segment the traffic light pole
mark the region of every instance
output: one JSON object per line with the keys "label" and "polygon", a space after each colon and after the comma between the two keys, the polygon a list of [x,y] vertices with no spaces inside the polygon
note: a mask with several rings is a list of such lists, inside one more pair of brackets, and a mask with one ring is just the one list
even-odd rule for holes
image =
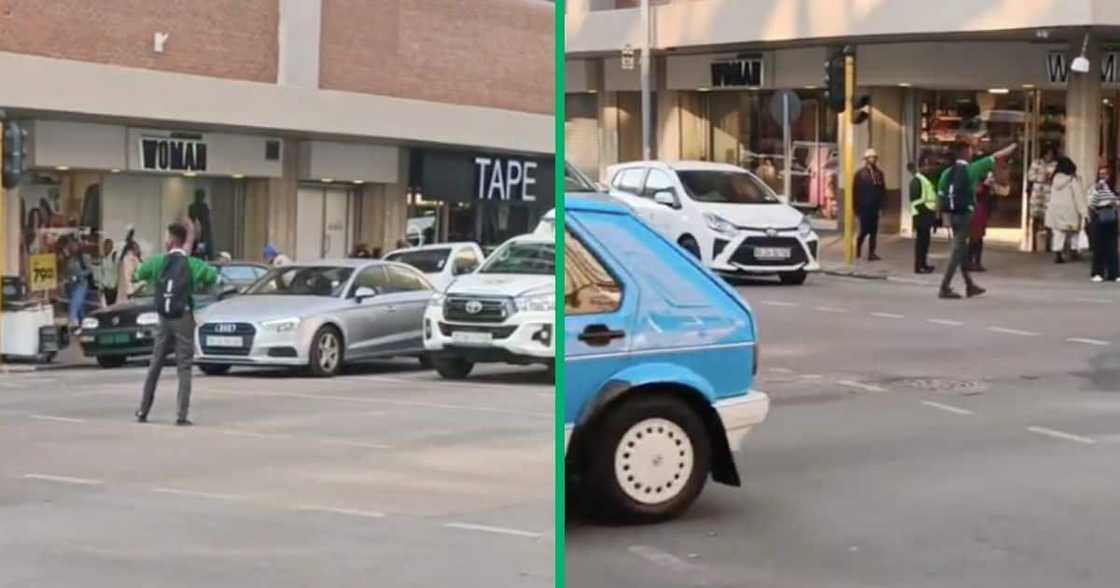
{"label": "traffic light pole", "polygon": [[642,143],[642,158],[647,161],[652,159],[652,127],[650,71],[651,67],[650,42],[650,11],[649,0],[641,0],[640,11],[641,29],[640,64]]}
{"label": "traffic light pole", "polygon": [[852,120],[854,106],[853,102],[855,81],[855,57],[850,52],[846,52],[844,56],[845,94],[844,98],[846,109],[841,116],[844,135],[843,176],[845,184],[844,189],[843,235],[845,263],[849,267],[853,265],[855,260],[855,237],[854,226],[855,222],[854,205],[854,126]]}

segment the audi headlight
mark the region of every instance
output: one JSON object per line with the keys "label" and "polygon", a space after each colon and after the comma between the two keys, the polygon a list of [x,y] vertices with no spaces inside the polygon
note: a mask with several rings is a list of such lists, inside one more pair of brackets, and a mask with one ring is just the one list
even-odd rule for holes
{"label": "audi headlight", "polygon": [[429,300],[428,307],[441,307],[443,303],[445,298],[444,294],[440,292],[435,292]]}
{"label": "audi headlight", "polygon": [[84,319],[81,323],[81,330],[93,330],[99,328],[99,319],[90,317]]}
{"label": "audi headlight", "polygon": [[726,219],[714,213],[704,213],[703,216],[706,223],[709,228],[716,232],[729,235],[733,235],[738,232],[737,227],[732,223]]}
{"label": "audi headlight", "polygon": [[798,227],[798,231],[801,237],[809,237],[812,232],[812,226],[807,218],[803,218],[801,222]]}
{"label": "audi headlight", "polygon": [[136,320],[137,325],[144,326],[149,326],[159,324],[159,315],[155,312],[147,312],[139,315]]}
{"label": "audi headlight", "polygon": [[299,318],[289,318],[261,322],[261,325],[264,329],[279,333],[292,331],[297,328],[301,321]]}
{"label": "audi headlight", "polygon": [[518,311],[553,311],[555,308],[555,293],[549,293],[547,294],[541,294],[519,297],[515,298],[515,304]]}

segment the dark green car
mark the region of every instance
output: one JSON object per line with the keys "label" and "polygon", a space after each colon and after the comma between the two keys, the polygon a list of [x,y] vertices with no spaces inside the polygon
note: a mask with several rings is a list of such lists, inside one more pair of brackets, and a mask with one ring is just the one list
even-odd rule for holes
{"label": "dark green car", "polygon": [[[94,358],[102,368],[114,368],[123,366],[129,358],[151,355],[155,330],[159,321],[149,284],[143,284],[131,299],[90,313],[82,323],[82,328],[77,337],[85,356]],[[237,294],[245,289],[268,271],[267,267],[259,264],[236,262],[219,265],[219,281],[215,286],[195,293],[196,311],[218,301]]]}

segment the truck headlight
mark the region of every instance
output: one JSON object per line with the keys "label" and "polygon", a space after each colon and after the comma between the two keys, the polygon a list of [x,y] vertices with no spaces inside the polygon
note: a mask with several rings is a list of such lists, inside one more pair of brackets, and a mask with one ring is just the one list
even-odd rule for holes
{"label": "truck headlight", "polygon": [[737,227],[732,223],[726,219],[714,213],[704,213],[703,216],[706,223],[709,228],[716,232],[727,235],[735,235],[738,231]]}
{"label": "truck headlight", "polygon": [[442,307],[445,297],[444,293],[437,292],[432,295],[427,306],[432,307]]}
{"label": "truck headlight", "polygon": [[149,326],[159,324],[159,317],[157,312],[146,312],[139,315],[136,321],[137,325],[144,326]]}
{"label": "truck headlight", "polygon": [[803,218],[801,222],[798,227],[798,231],[800,236],[806,238],[810,236],[812,232],[812,228],[811,224],[807,218]]}
{"label": "truck headlight", "polygon": [[547,294],[542,294],[519,297],[514,299],[516,307],[518,311],[553,311],[555,308],[555,293],[549,293]]}
{"label": "truck headlight", "polygon": [[301,321],[299,318],[289,318],[261,322],[261,325],[264,329],[279,333],[292,331],[297,328]]}
{"label": "truck headlight", "polygon": [[84,319],[81,323],[81,330],[96,330],[99,326],[99,319],[90,317]]}

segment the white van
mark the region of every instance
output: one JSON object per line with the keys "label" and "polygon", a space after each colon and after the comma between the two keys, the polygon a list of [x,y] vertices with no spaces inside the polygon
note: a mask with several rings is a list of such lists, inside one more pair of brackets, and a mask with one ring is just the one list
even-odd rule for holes
{"label": "white van", "polygon": [[751,172],[729,164],[689,161],[679,162],[642,161],[611,166],[606,173],[612,195],[627,205],[658,231],[697,257],[707,266],[718,273],[729,276],[776,274],[785,284],[803,284],[808,273],[821,270],[818,260],[819,238],[801,212],[780,200],[770,188]]}

